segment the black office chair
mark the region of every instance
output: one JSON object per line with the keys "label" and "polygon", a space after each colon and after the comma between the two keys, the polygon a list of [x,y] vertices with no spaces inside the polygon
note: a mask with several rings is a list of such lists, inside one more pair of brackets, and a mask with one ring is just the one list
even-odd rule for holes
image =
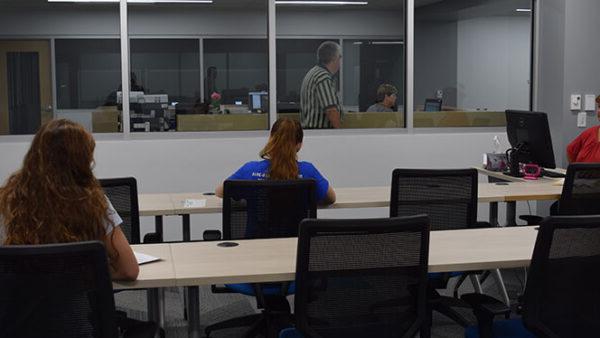
{"label": "black office chair", "polygon": [[[593,215],[600,214],[600,183],[600,163],[575,163],[568,166],[562,192],[559,201],[553,204],[550,210],[550,215]],[[518,218],[526,221],[528,225],[538,225],[544,218],[536,215],[523,215]]]}
{"label": "black office chair", "polygon": [[[426,214],[430,217],[431,230],[449,230],[482,227],[489,227],[490,223],[482,222],[477,222],[478,174],[476,169],[395,169],[393,172],[390,205],[390,217],[407,216],[419,214]],[[479,272],[455,272],[453,273],[440,273],[430,274],[429,284],[430,282],[429,295],[432,309],[445,315],[464,327],[468,326],[468,321],[451,307],[466,307],[467,305],[458,298],[458,289],[466,278],[470,276],[476,290],[480,292],[481,288],[476,276]],[[453,277],[460,277],[454,289],[454,297],[441,296],[435,289],[446,289],[449,279]]]}
{"label": "black office chair", "polygon": [[[140,227],[139,210],[137,186],[137,180],[133,177],[99,179],[100,183],[106,195],[117,212],[124,222],[120,226],[130,244],[140,244]],[[156,233],[149,233],[144,236],[144,243],[155,243],[162,242],[162,238]]]}
{"label": "black office chair", "polygon": [[[316,188],[314,180],[302,179],[300,180],[279,181],[271,180],[260,181],[250,180],[228,180],[224,182],[223,217],[223,239],[229,241],[233,240],[266,238],[293,237],[297,236],[299,223],[306,218],[316,218]],[[276,319],[289,320],[290,314],[290,308],[285,296],[294,292],[294,283],[266,283],[261,284],[238,284],[226,285],[224,289],[213,286],[213,292],[235,292],[250,296],[256,297],[258,307],[263,309],[262,313],[232,319],[207,326],[205,330],[207,337],[213,330],[250,325],[250,329],[245,336],[250,337],[254,336],[261,331],[266,331],[268,337],[274,328],[271,321]]]}
{"label": "black office chair", "polygon": [[522,321],[518,319],[493,321],[494,315],[507,315],[511,310],[490,296],[476,294],[463,295],[463,299],[471,304],[478,319],[479,327],[469,327],[464,335],[468,338],[481,337],[596,337],[600,332],[600,293],[598,289],[600,282],[600,215],[591,216],[561,216],[549,217],[541,222],[534,249],[522,305]]}
{"label": "black office chair", "polygon": [[427,275],[429,248],[429,221],[426,215],[410,217],[373,219],[306,220],[301,223],[297,249],[295,310],[296,328],[282,330],[280,337],[412,337],[423,328],[421,336],[428,335],[426,308]]}
{"label": "black office chair", "polygon": [[0,337],[20,337],[73,338],[77,337],[114,338],[118,336],[115,320],[115,307],[105,248],[100,242],[84,242],[78,243],[26,246],[0,246]]}
{"label": "black office chair", "polygon": [[[123,221],[120,226],[130,244],[140,244],[140,226],[137,182],[134,177],[117,178],[101,179],[99,181],[107,197]],[[125,312],[118,310],[119,325],[135,328],[141,326],[139,321],[128,318]],[[159,243],[163,241],[161,237],[156,233],[147,233],[144,237],[143,243]],[[164,336],[164,329],[160,329],[161,336]]]}

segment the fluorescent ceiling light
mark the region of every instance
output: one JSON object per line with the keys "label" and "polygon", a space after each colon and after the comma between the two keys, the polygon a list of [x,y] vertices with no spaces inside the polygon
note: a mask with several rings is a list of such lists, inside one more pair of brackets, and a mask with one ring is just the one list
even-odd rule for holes
{"label": "fluorescent ceiling light", "polygon": [[368,5],[368,1],[312,1],[308,0],[304,1],[286,0],[276,0],[275,3],[279,5]]}
{"label": "fluorescent ceiling light", "polygon": [[[213,0],[127,0],[128,3],[134,3],[157,4],[187,4],[185,3],[194,4],[209,4],[213,3]],[[121,1],[117,0],[47,0],[48,2],[53,3],[117,3]]]}
{"label": "fluorescent ceiling light", "polygon": [[531,12],[531,9],[527,8],[518,8],[517,7],[516,12]]}

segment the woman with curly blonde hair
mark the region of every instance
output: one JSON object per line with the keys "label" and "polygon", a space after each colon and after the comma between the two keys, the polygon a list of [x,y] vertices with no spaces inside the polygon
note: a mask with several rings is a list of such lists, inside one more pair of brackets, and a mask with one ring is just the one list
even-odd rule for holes
{"label": "woman with curly blonde hair", "polygon": [[109,257],[111,276],[115,279],[135,280],[139,272],[138,264],[126,238],[119,225],[123,222],[104,194],[102,189],[92,170],[95,145],[94,139],[81,125],[65,119],[51,120],[43,125],[34,137],[31,146],[24,159],[22,168],[11,175],[0,189],[0,245],[29,245],[98,240],[104,243]]}

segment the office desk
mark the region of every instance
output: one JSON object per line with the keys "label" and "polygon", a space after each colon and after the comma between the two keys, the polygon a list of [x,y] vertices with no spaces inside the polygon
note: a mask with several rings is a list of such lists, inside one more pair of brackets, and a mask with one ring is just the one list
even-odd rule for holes
{"label": "office desk", "polygon": [[140,266],[140,272],[137,280],[132,282],[124,281],[113,281],[113,289],[117,290],[138,289],[147,289],[147,300],[148,318],[157,323],[160,327],[164,327],[164,287],[173,287],[177,285],[174,264],[171,253],[171,247],[167,244],[145,244],[141,245],[132,245],[134,251],[161,258],[161,261],[149,263]]}
{"label": "office desk", "polygon": [[[516,177],[507,175],[502,172],[488,170],[480,167],[473,167],[481,174],[503,181],[514,182],[522,182],[538,184],[542,183],[555,183],[564,179],[562,178],[541,177],[536,180],[528,180],[521,177]],[[566,169],[560,168],[551,169],[550,170],[561,173],[566,174]]]}
{"label": "office desk", "polygon": [[[521,199],[510,200],[506,200],[507,204],[506,211],[506,219],[508,227],[516,225],[516,201],[533,200],[554,200],[559,198],[562,191],[563,178],[558,178],[542,177],[535,180],[527,180],[523,178],[503,174],[505,173],[485,169],[480,167],[474,167],[481,174],[488,176],[488,182],[510,182],[534,185],[547,185],[559,187],[558,196],[547,196],[540,192],[540,198],[527,198],[527,192],[523,193]],[[498,208],[498,202],[490,202],[489,216],[490,220],[494,219],[497,220]],[[564,173],[566,173],[566,169],[558,168],[553,171]],[[497,225],[497,223],[491,223]]]}
{"label": "office desk", "polygon": [[[274,282],[294,280],[297,244],[297,238],[285,238],[281,239],[249,240],[236,241],[240,245],[236,247],[218,247],[216,242],[199,242],[170,244],[177,285],[188,287],[188,299],[189,337],[200,337],[199,312],[199,285],[238,283],[243,282]],[[439,272],[482,270],[522,267],[529,265],[537,233],[534,227],[516,227],[512,228],[498,228],[440,231],[431,231],[429,261],[429,272]]]}
{"label": "office desk", "polygon": [[[222,200],[214,195],[207,196],[200,193],[166,193],[162,194],[139,194],[139,208],[141,216],[155,216],[157,232],[162,233],[162,215],[182,215],[184,241],[190,241],[190,214],[203,214],[220,213],[222,209]],[[550,183],[524,182],[518,182],[499,185],[492,183],[478,183],[478,202],[483,203],[489,203],[493,204],[490,209],[490,223],[497,225],[497,202],[513,203],[517,201],[538,200],[554,200],[559,198],[562,190],[561,186]],[[389,207],[390,187],[370,187],[336,188],[337,201],[333,205],[320,207],[322,209],[362,208]],[[185,206],[185,199],[205,199],[207,204],[203,207],[190,208]]]}

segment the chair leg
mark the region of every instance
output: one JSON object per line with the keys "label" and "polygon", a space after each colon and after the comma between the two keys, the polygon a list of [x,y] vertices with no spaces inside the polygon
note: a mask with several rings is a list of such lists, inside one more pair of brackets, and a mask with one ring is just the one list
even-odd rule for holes
{"label": "chair leg", "polygon": [[253,314],[241,317],[232,318],[227,320],[210,325],[205,328],[205,332],[207,337],[209,336],[212,331],[230,328],[249,326],[254,326],[254,324],[263,319],[263,313]]}
{"label": "chair leg", "polygon": [[261,330],[266,332],[265,333],[265,337],[269,338],[268,335],[267,319],[265,316],[261,316],[258,320],[253,323],[249,330],[245,333],[243,337],[246,338],[252,338],[256,337]]}
{"label": "chair leg", "polygon": [[510,301],[500,270],[495,268],[492,272],[492,273],[504,302],[507,306],[510,306]]}
{"label": "chair leg", "polygon": [[433,305],[433,310],[434,310],[444,315],[463,327],[468,327],[469,323],[465,318],[456,311],[446,304],[440,302]]}
{"label": "chair leg", "polygon": [[481,294],[482,292],[482,287],[477,275],[473,274],[470,274],[469,277],[474,288],[475,292]]}

